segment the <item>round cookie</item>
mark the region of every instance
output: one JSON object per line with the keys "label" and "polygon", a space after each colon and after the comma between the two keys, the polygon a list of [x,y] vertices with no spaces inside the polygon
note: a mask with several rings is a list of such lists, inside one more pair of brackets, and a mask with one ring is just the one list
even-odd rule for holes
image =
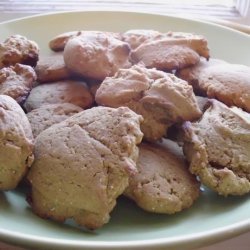
{"label": "round cookie", "polygon": [[36,74],[32,67],[25,65],[19,64],[15,64],[15,66],[6,67],[1,69],[0,70],[0,94],[9,96],[16,100],[19,104],[23,104],[23,103],[26,99],[34,85],[36,78]]}
{"label": "round cookie", "polygon": [[64,51],[64,58],[66,66],[73,72],[81,76],[101,80],[108,76],[112,76],[121,68],[127,68],[131,66],[131,63],[129,62],[130,48],[128,44],[119,40],[108,34],[103,32],[85,32],[81,35],[76,37],[69,40],[66,45]]}
{"label": "round cookie", "polygon": [[226,196],[231,195],[242,195],[250,192],[250,114],[247,113],[235,107],[233,108],[229,108],[225,105],[215,100],[211,100],[209,109],[208,107],[199,121],[191,123],[186,121],[183,126],[183,134],[182,138],[184,141],[184,152],[190,164],[190,171],[195,174],[198,175],[202,183],[217,192],[218,194]]}
{"label": "round cookie", "polygon": [[145,140],[154,141],[160,139],[166,135],[167,130],[172,124],[181,122],[187,120],[193,120],[199,118],[201,114],[191,86],[186,82],[176,77],[172,74],[167,73],[153,69],[147,69],[144,67],[139,65],[135,65],[129,69],[121,69],[116,73],[114,77],[107,77],[98,89],[96,93],[95,99],[98,104],[111,107],[127,106],[128,107],[137,113],[143,116],[144,120],[141,127]]}
{"label": "round cookie", "polygon": [[134,64],[142,62],[147,68],[155,68],[159,70],[169,71],[184,68],[188,66],[194,65],[198,63],[201,55],[208,59],[209,57],[209,50],[207,46],[207,42],[205,38],[201,36],[182,33],[179,35],[169,35],[151,40],[145,42],[131,52],[131,59]]}
{"label": "round cookie", "polygon": [[231,64],[221,60],[217,59],[210,59],[208,62],[204,60],[202,61],[196,66],[184,69],[178,72],[178,76],[187,81],[193,86],[195,92],[199,94],[205,95],[210,98],[215,98],[229,106],[236,106],[250,112],[250,67],[243,65],[235,64]]}
{"label": "round cookie", "polygon": [[27,112],[30,112],[31,110],[39,108],[43,105],[50,104],[67,103],[71,103],[82,108],[86,108],[90,107],[93,103],[93,98],[89,91],[89,90],[85,82],[69,80],[61,81],[51,83],[42,84],[32,89],[32,90],[24,105]]}
{"label": "round cookie", "polygon": [[199,196],[200,190],[200,185],[195,176],[188,171],[188,166],[181,151],[177,144],[169,140],[165,140],[161,143],[154,144],[144,143],[140,144],[139,149],[139,157],[137,164],[138,173],[130,177],[129,185],[124,194],[132,199],[143,209],[147,211],[157,213],[172,214],[183,210],[190,207]]}
{"label": "round cookie", "polygon": [[39,56],[39,48],[37,44],[33,41],[29,40],[25,37],[20,35],[13,35],[8,38],[2,43],[0,43],[0,68],[7,67],[13,65],[17,63],[26,64],[26,65],[35,66],[38,60]]}
{"label": "round cookie", "polygon": [[125,107],[115,109],[103,107],[95,107],[79,113],[58,124],[56,124],[45,130],[36,138],[35,149],[35,161],[29,173],[28,178],[32,187],[31,197],[29,198],[32,209],[36,214],[44,218],[48,218],[62,222],[68,218],[73,218],[78,224],[91,229],[99,228],[109,221],[109,214],[116,204],[116,198],[123,193],[128,184],[129,176],[136,172],[136,161],[138,157],[138,149],[136,145],[140,143],[142,138],[142,134],[140,130],[140,124],[142,117]]}
{"label": "round cookie", "polygon": [[60,53],[56,53],[54,54],[49,56],[43,57],[40,58],[35,68],[35,69],[37,76],[37,81],[41,83],[48,82],[53,82],[70,78],[71,75],[69,71],[65,65],[63,55]]}
{"label": "round cookie", "polygon": [[64,120],[73,115],[82,111],[83,111],[83,109],[73,104],[67,103],[60,103],[58,104],[50,104],[41,106],[40,108],[34,109],[30,112],[27,115],[28,118],[30,123],[34,138],[36,138],[41,132],[54,124],[59,123]]}
{"label": "round cookie", "polygon": [[0,190],[7,190],[14,189],[22,179],[31,165],[34,159],[33,154],[33,149],[34,145],[32,131],[28,120],[24,112],[14,99],[8,96],[4,95],[0,95],[0,161]]}

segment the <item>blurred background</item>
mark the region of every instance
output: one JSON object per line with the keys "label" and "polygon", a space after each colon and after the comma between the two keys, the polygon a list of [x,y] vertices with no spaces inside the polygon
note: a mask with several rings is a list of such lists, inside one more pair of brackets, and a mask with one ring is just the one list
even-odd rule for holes
{"label": "blurred background", "polygon": [[246,25],[250,25],[250,0],[192,0],[188,1],[182,0],[109,0],[76,0],[72,1],[66,0],[35,0],[31,1],[27,0],[0,0],[0,22],[8,19],[21,17],[41,13],[61,11],[86,10],[96,10],[97,8],[101,10],[112,10],[135,11],[139,11],[163,14],[172,15],[178,15],[184,17],[189,17],[201,19],[213,19],[213,20],[237,23]]}

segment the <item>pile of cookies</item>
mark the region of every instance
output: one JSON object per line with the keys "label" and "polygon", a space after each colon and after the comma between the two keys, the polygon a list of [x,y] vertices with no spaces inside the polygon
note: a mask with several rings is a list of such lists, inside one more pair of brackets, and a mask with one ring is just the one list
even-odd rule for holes
{"label": "pile of cookies", "polygon": [[192,206],[201,194],[200,185],[205,185],[222,196],[250,194],[250,66],[232,64],[218,59],[211,59],[207,41],[203,36],[188,33],[174,32],[161,33],[154,30],[131,30],[121,33],[94,31],[74,31],[61,34],[48,42],[52,52],[50,56],[43,56],[40,52],[37,43],[19,35],[13,35],[0,44],[0,191],[15,189],[24,180],[29,183],[29,193],[26,198],[34,213],[41,217],[63,222],[72,217],[78,224],[90,229],[100,228],[107,222],[119,196],[124,195],[131,199],[144,210],[155,213],[172,214]]}

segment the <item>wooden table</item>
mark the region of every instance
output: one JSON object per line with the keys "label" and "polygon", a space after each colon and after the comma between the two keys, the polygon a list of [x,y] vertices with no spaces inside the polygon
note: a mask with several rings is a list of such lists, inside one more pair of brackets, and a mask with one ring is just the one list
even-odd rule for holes
{"label": "wooden table", "polygon": [[[37,1],[37,0],[31,2],[27,1],[20,4],[21,1],[12,1],[0,0],[0,8],[1,12],[0,17],[0,22],[6,20],[14,18],[21,17],[43,12],[50,11],[57,11],[63,10],[64,3],[69,2],[63,0],[59,1],[57,5],[53,5],[53,1],[41,0]],[[108,1],[109,3],[107,6],[107,1],[103,1],[103,5],[98,1],[90,0],[84,3],[84,10],[103,9],[113,10],[113,9],[117,10],[121,9],[121,2],[123,5],[121,10],[133,10],[137,9],[141,11],[164,14],[162,12],[169,14],[174,12],[173,6],[166,6],[166,3],[163,1],[151,1],[151,5],[148,5],[150,1],[146,0],[141,0],[133,1],[129,0],[125,1]],[[250,232],[244,234],[239,236],[210,246],[197,249],[195,250],[250,250]],[[207,17],[214,22],[233,28],[246,33],[250,34],[250,26],[244,25],[226,20],[216,19],[210,16],[211,17]],[[0,243],[0,250],[24,250],[24,248],[18,247],[1,242]],[[70,10],[74,10],[74,4],[69,6]],[[8,5],[11,1],[12,5]],[[80,4],[78,0],[78,5]],[[153,6],[152,2],[155,4]],[[201,14],[200,18],[203,16]],[[53,9],[50,7],[53,6]],[[79,5],[78,8],[79,11]]]}

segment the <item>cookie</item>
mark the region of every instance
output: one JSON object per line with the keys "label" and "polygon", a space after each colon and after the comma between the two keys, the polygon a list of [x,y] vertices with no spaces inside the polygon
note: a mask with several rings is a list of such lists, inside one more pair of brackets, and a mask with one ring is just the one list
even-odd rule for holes
{"label": "cookie", "polygon": [[103,107],[95,107],[79,113],[58,124],[54,125],[40,133],[36,139],[35,148],[35,161],[28,175],[28,179],[31,184],[32,193],[29,199],[32,209],[35,213],[43,218],[48,218],[62,222],[68,218],[73,218],[78,224],[91,229],[99,228],[109,221],[109,214],[116,204],[116,198],[123,193],[128,184],[130,175],[136,173],[136,161],[138,157],[138,149],[136,145],[140,143],[142,138],[142,134],[140,128],[141,117],[125,107],[115,109]]}
{"label": "cookie", "polygon": [[49,45],[50,49],[56,52],[59,51],[63,51],[65,46],[69,39],[73,38],[74,37],[78,36],[82,34],[82,31],[69,31],[71,32],[66,32],[58,35],[53,38],[49,41]]}
{"label": "cookie", "polygon": [[215,98],[229,106],[236,106],[250,112],[250,67],[243,65],[235,64],[231,64],[221,60],[217,59],[212,59],[208,61],[201,61],[198,65],[190,68],[184,69],[178,72],[178,76],[187,81],[193,86],[194,90],[197,94],[205,95],[210,98]]}
{"label": "cookie", "polygon": [[102,33],[109,34],[107,35],[112,36],[117,39],[121,39],[121,35],[119,33],[111,32],[92,31],[69,31],[71,32],[66,32],[58,35],[51,39],[49,43],[49,45],[50,49],[57,52],[59,51],[63,51],[67,42],[72,38],[79,36],[85,33],[91,32]]}
{"label": "cookie", "polygon": [[79,75],[83,77],[87,77],[99,80],[103,80],[106,76],[112,76],[121,68],[127,68],[131,66],[131,63],[129,62],[130,48],[128,44],[119,40],[108,34],[101,32],[86,32],[81,35],[76,37],[69,40],[66,45],[64,51],[64,60],[67,67],[74,73]]}
{"label": "cookie", "polygon": [[59,53],[55,53],[55,54],[49,56],[43,57],[40,58],[35,68],[35,69],[37,76],[37,81],[41,83],[48,82],[53,82],[61,80],[69,79],[71,75],[64,62],[63,54]]}
{"label": "cookie", "polygon": [[34,159],[33,154],[33,149],[34,145],[32,131],[28,120],[24,112],[14,99],[8,96],[4,95],[0,95],[0,161],[0,190],[10,190],[16,188],[16,187],[22,179],[31,165]]}
{"label": "cookie", "polygon": [[41,106],[40,108],[34,109],[30,112],[27,115],[29,121],[31,126],[34,138],[36,138],[41,132],[54,124],[59,123],[64,120],[73,115],[82,111],[83,111],[83,109],[73,104],[67,103],[60,103],[58,104],[50,104]]}
{"label": "cookie", "polygon": [[236,107],[230,108],[222,103],[215,100],[211,100],[211,105],[204,113],[202,117],[199,121],[191,123],[186,121],[183,126],[184,152],[190,164],[190,171],[194,174],[198,175],[202,183],[212,189],[219,194],[224,196],[233,195],[242,195],[250,192],[250,153],[250,114],[247,113]]}
{"label": "cookie", "polygon": [[13,65],[17,63],[26,64],[26,65],[35,66],[38,60],[39,56],[39,48],[37,44],[33,41],[29,40],[25,37],[20,35],[12,35],[4,41],[5,42],[0,43],[0,68],[7,67]]}
{"label": "cookie", "polygon": [[133,50],[140,46],[143,42],[155,39],[163,36],[163,34],[159,32],[154,30],[141,29],[137,30],[139,29],[134,30],[133,28],[133,30],[129,30],[123,33],[122,35],[122,39],[123,41],[128,43]]}
{"label": "cookie", "polygon": [[67,103],[71,103],[84,109],[85,108],[91,107],[94,101],[92,95],[91,95],[87,86],[84,82],[80,81],[66,80],[64,81],[60,81],[52,83],[48,83],[39,85],[32,89],[32,90],[24,105],[27,112],[29,112],[34,109],[36,109],[44,105],[49,104]]}
{"label": "cookie", "polygon": [[164,34],[164,38],[166,38],[170,40],[171,41],[175,40],[179,40],[181,41],[180,44],[184,43],[182,44],[190,43],[188,46],[194,50],[202,57],[203,57],[208,60],[210,57],[210,51],[208,47],[208,43],[206,38],[204,36],[191,33],[183,32],[174,32],[170,31]]}
{"label": "cookie", "polygon": [[159,139],[166,135],[168,127],[175,123],[178,123],[187,120],[193,120],[202,116],[198,106],[191,86],[186,82],[176,77],[172,74],[167,73],[153,69],[147,69],[142,66],[136,65],[128,69],[122,69],[117,72],[114,77],[107,77],[98,89],[95,98],[97,104],[105,106],[114,107],[126,106],[143,116],[144,120],[141,127],[144,134],[144,139],[151,141],[154,141]]}
{"label": "cookie", "polygon": [[0,70],[0,94],[9,96],[16,100],[19,104],[23,104],[29,94],[35,83],[36,78],[36,74],[32,67],[25,65],[19,64],[15,64],[15,66],[5,67],[1,69]]}
{"label": "cookie", "polygon": [[124,194],[136,202],[138,206],[147,211],[155,213],[172,214],[182,211],[182,210],[190,207],[199,196],[200,192],[200,185],[195,176],[188,171],[188,166],[182,153],[182,149],[177,146],[177,144],[169,140],[165,140],[161,143],[142,143],[139,147],[139,157],[137,164],[138,173],[130,177],[129,183],[129,187],[126,189]]}
{"label": "cookie", "polygon": [[188,35],[170,36],[164,36],[163,38],[157,39],[151,41],[145,42],[131,52],[131,60],[134,64],[142,62],[147,68],[157,68],[158,70],[169,71],[184,68],[188,66],[194,65],[198,63],[201,55],[208,59],[209,57],[209,50],[207,46],[207,41],[203,36],[194,35],[186,34]]}

